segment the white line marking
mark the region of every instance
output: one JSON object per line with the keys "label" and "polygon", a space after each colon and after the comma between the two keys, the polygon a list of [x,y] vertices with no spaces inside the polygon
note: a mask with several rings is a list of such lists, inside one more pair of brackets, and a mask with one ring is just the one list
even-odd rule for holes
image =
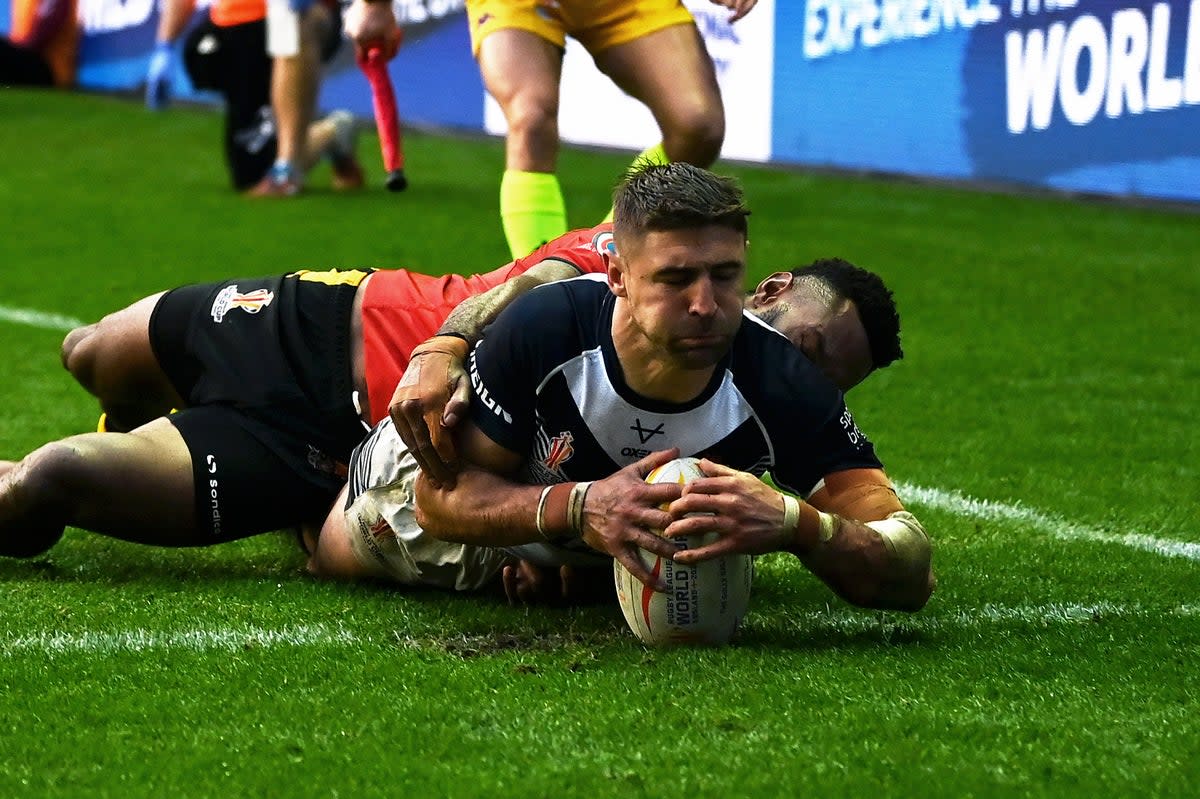
{"label": "white line marking", "polygon": [[152,650],[181,650],[196,651],[252,649],[270,647],[307,647],[356,644],[361,640],[350,631],[318,625],[287,628],[275,630],[256,627],[159,631],[138,628],[120,632],[84,632],[80,633],[46,632],[0,639],[0,649],[6,654],[28,651],[55,653],[86,652],[98,653],[137,652]]}
{"label": "white line marking", "polygon": [[0,320],[55,331],[68,332],[85,324],[80,320],[64,315],[49,313],[28,309],[0,306]]}
{"label": "white line marking", "polygon": [[1200,543],[1184,542],[1137,533],[1117,534],[1078,524],[1030,508],[987,500],[980,500],[964,496],[956,492],[897,483],[896,488],[899,495],[906,500],[971,518],[1025,523],[1065,540],[1085,540],[1120,545],[1168,557],[1200,561]]}
{"label": "white line marking", "polygon": [[[1167,617],[1197,618],[1200,614],[1200,604],[1158,608],[1102,602],[1093,604],[1052,604],[1036,606],[1004,606],[988,604],[982,607],[912,614],[867,611],[844,608],[787,614],[787,624],[798,626],[801,633],[827,632],[853,634],[874,631],[890,632],[953,632],[995,627],[1023,627],[1072,626],[1109,620],[1156,619]],[[124,632],[42,633],[0,637],[0,658],[27,652],[55,654],[134,652],[181,650],[197,652],[250,650],[267,647],[353,647],[371,643],[377,639],[342,629],[316,625],[273,630],[257,627],[155,631],[140,628]],[[437,648],[437,641],[394,638],[381,631],[380,635],[414,649]],[[544,636],[530,635],[530,648],[542,644]]]}
{"label": "white line marking", "polygon": [[[803,631],[809,633],[824,631],[843,633],[860,633],[875,630],[897,630],[927,632],[969,631],[993,627],[1035,627],[1078,625],[1116,619],[1155,619],[1167,616],[1189,618],[1200,616],[1200,605],[1184,605],[1163,609],[1106,602],[1091,604],[1052,604],[1036,606],[1004,606],[988,604],[977,608],[950,609],[945,612],[907,614],[892,612],[865,611],[842,608],[789,615],[789,621],[796,620]],[[755,618],[752,614],[748,620],[752,626]]]}

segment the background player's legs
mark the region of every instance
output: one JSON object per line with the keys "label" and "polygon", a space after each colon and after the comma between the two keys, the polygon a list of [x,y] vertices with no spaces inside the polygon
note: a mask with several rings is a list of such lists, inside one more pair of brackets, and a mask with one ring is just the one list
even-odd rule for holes
{"label": "background player's legs", "polygon": [[478,61],[486,88],[501,106],[507,120],[506,165],[500,192],[501,219],[512,256],[521,257],[567,230],[566,214],[560,185],[555,174],[559,144],[557,119],[562,61],[562,50],[527,30],[507,29],[492,32],[479,44]]}
{"label": "background player's legs", "polygon": [[82,386],[98,398],[107,417],[107,429],[114,431],[130,430],[183,405],[183,401],[163,371],[151,347],[149,336],[149,319],[163,293],[159,293],[145,298],[90,325],[73,330],[65,338],[62,347],[62,360],[65,367]]}
{"label": "background player's legs", "polygon": [[234,190],[244,191],[256,186],[269,171],[276,155],[278,145],[276,123],[270,104],[272,61],[266,52],[266,26],[265,19],[236,25],[214,28],[220,39],[220,59],[214,67],[216,74],[214,82],[226,101],[223,137],[224,155]]}
{"label": "background player's legs", "polygon": [[669,160],[687,162],[703,167],[710,166],[719,156],[725,133],[724,109],[713,65],[698,31],[692,23],[667,27],[626,43],[612,47],[594,55],[597,66],[623,90],[646,105],[654,116],[663,134],[662,148]]}
{"label": "background player's legs", "polygon": [[276,56],[271,76],[270,95],[278,132],[278,148],[271,176],[276,184],[288,183],[281,193],[292,193],[298,189],[304,172],[316,159],[320,151],[310,154],[308,147],[309,125],[314,121],[321,66],[321,44],[331,23],[329,11],[320,3],[314,3],[299,13],[299,45],[296,53]]}
{"label": "background player's legs", "polygon": [[129,434],[89,433],[53,442],[33,451],[0,477],[0,555],[31,558],[56,544],[66,526],[78,527],[124,540],[168,546],[197,545],[192,465],[189,451],[178,431],[165,419],[156,420]]}

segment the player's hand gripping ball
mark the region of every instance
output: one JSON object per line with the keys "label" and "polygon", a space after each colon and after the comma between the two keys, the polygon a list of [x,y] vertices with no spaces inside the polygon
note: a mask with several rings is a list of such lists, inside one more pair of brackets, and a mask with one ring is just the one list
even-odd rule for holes
{"label": "player's hand gripping ball", "polygon": [[[734,555],[685,566],[642,550],[640,556],[652,573],[663,578],[669,589],[665,594],[647,588],[618,561],[614,560],[614,575],[619,603],[629,627],[640,640],[651,645],[695,644],[718,645],[729,642],[736,632],[748,608],[753,574],[753,558],[748,555]],[[704,476],[697,458],[677,458],[653,471],[645,478],[648,483],[675,482],[683,485]],[[698,547],[710,542],[713,534],[703,536],[691,536],[680,540],[681,547]]]}

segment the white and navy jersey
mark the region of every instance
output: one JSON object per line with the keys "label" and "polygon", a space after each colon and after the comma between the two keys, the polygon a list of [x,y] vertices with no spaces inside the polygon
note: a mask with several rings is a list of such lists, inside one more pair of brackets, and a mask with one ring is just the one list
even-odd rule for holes
{"label": "white and navy jersey", "polygon": [[470,374],[475,396],[471,405],[472,421],[495,442],[525,457],[519,480],[535,484],[600,479],[654,451],[678,446],[683,456],[707,457],[726,466],[760,475],[769,470],[778,485],[806,497],[826,474],[853,468],[881,468],[871,444],[856,426],[839,390],[781,334],[746,313],[729,354],[718,364],[707,387],[691,403],[675,404],[641,397],[626,385],[610,334],[615,300],[602,276],[587,276],[539,287],[517,300],[499,316],[470,357]]}

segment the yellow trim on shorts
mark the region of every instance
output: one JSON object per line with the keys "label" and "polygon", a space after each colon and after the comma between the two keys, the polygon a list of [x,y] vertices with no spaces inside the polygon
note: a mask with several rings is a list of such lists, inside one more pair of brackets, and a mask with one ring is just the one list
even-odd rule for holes
{"label": "yellow trim on shorts", "polygon": [[361,270],[357,269],[345,270],[332,269],[323,271],[299,270],[288,274],[287,277],[295,277],[303,281],[320,283],[331,286],[342,285],[358,285],[374,270]]}
{"label": "yellow trim on shorts", "polygon": [[525,30],[560,48],[565,48],[565,37],[569,35],[581,43],[589,53],[595,54],[675,25],[695,23],[693,17],[681,0],[562,0],[553,4],[537,0],[465,0],[473,55],[477,57],[482,40],[495,31],[511,29]]}

